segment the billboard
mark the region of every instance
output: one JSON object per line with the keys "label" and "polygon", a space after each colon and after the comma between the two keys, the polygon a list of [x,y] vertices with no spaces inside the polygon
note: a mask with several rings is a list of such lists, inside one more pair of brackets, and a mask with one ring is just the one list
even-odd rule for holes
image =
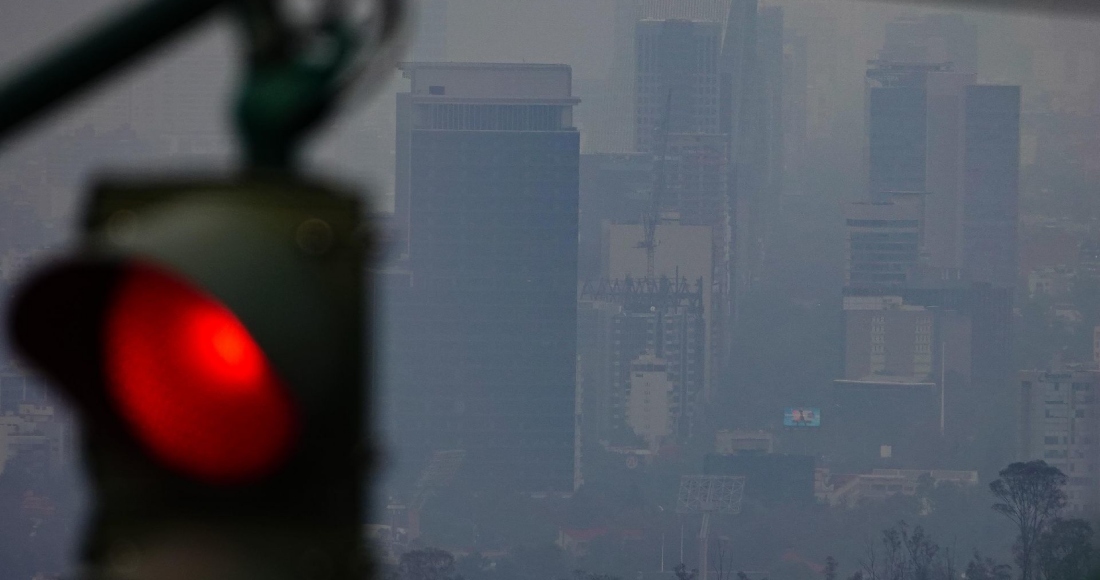
{"label": "billboard", "polygon": [[785,427],[820,427],[820,409],[816,408],[787,408],[784,413],[784,419],[783,423]]}

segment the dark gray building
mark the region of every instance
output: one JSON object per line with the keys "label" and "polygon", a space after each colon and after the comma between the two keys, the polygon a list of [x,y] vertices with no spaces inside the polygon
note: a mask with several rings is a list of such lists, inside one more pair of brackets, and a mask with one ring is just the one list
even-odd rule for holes
{"label": "dark gray building", "polygon": [[784,140],[784,76],[786,72],[784,57],[785,53],[784,14],[782,7],[770,6],[760,9],[757,24],[757,59],[761,81],[760,117],[763,122],[761,146],[765,179],[762,194],[766,198],[765,207],[767,211],[761,221],[766,221],[773,208],[773,200],[783,192]]}
{"label": "dark gray building", "polygon": [[874,468],[899,468],[908,469],[942,465],[948,461],[940,431],[940,389],[934,381],[920,382],[909,380],[878,379],[874,380],[838,380],[833,383],[832,405],[822,412],[828,413],[829,419],[825,432],[832,443],[827,461],[831,469],[855,472],[868,471]]}
{"label": "dark gray building", "polygon": [[880,203],[908,198],[920,204],[921,266],[951,276],[1007,287],[1016,286],[1018,255],[1016,233],[1018,217],[1020,130],[1020,87],[1012,86],[978,85],[974,74],[955,72],[951,64],[919,64],[876,61],[867,73],[868,123],[868,173],[869,198]]}
{"label": "dark gray building", "polygon": [[874,62],[867,73],[869,194],[872,201],[890,201],[893,196],[901,194],[926,194],[928,106],[926,95],[926,84],[929,73],[950,71],[949,65],[914,65],[906,63]]}
{"label": "dark gray building", "polygon": [[815,457],[806,455],[778,454],[743,451],[735,454],[707,454],[704,458],[703,474],[713,476],[745,476],[744,501],[766,506],[789,505],[809,506],[814,504]]}
{"label": "dark gray building", "polygon": [[[864,445],[864,435],[876,434],[883,446],[901,442],[890,458],[895,466],[903,459],[918,466],[933,453],[937,454],[932,466],[974,469],[993,474],[1012,458],[1011,442],[1002,435],[1012,429],[1013,401],[1005,390],[1012,381],[1012,290],[984,283],[917,279],[895,288],[849,288],[845,290],[845,377],[834,385],[834,411],[839,424],[830,419],[828,429],[843,444]],[[860,417],[873,408],[876,397],[899,404],[920,400],[920,418],[903,411],[897,425],[879,417]],[[878,461],[879,449],[873,445],[853,450],[844,458],[869,468]],[[908,439],[919,432],[927,446],[914,447]],[[919,422],[919,431],[907,430]]]}
{"label": "dark gray building", "polygon": [[785,27],[781,98],[783,111],[780,120],[782,129],[783,153],[783,171],[782,192],[798,195],[805,193],[807,182],[805,172],[808,142],[809,112],[809,57],[807,36]]}
{"label": "dark gray building", "polygon": [[719,134],[720,69],[719,64],[723,27],[719,22],[687,20],[664,20],[646,19],[638,22],[636,28],[635,113],[635,147],[638,152],[659,153],[660,133],[667,129],[668,133]]}
{"label": "dark gray building", "polygon": [[411,82],[411,92],[398,94],[397,165],[394,227],[405,241],[407,277],[398,290],[401,311],[389,318],[393,334],[388,374],[396,457],[409,473],[419,469],[432,451],[464,448],[467,460],[460,477],[480,487],[532,492],[573,490],[579,136],[572,123],[571,69],[565,65],[453,64],[405,64],[402,69]]}
{"label": "dark gray building", "polygon": [[845,285],[849,288],[873,288],[882,289],[900,286],[912,277],[919,264],[921,221],[920,203],[898,196],[897,201],[859,202],[848,204],[845,211],[847,238]]}
{"label": "dark gray building", "polygon": [[977,85],[966,88],[965,152],[964,179],[963,246],[964,266],[968,276],[975,281],[987,282],[1002,287],[1015,287],[1018,275],[1018,251],[1020,123],[1020,86]]}

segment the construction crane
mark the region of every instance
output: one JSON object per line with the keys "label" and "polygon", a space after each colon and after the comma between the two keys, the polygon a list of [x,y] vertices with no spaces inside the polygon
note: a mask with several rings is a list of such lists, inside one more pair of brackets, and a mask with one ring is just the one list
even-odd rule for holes
{"label": "construction crane", "polygon": [[650,207],[648,212],[643,218],[644,239],[635,246],[646,250],[646,276],[648,280],[655,280],[655,252],[657,244],[656,233],[661,218],[660,211],[660,206],[666,187],[666,161],[668,142],[670,130],[670,119],[672,99],[672,88],[667,95],[655,158],[655,183],[650,196]]}

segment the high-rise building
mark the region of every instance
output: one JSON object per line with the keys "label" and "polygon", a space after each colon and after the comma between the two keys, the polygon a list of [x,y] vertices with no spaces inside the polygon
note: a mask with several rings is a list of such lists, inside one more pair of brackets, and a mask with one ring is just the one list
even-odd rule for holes
{"label": "high-rise building", "polygon": [[[645,198],[656,198],[656,211],[674,213],[681,225],[709,227],[710,237],[707,301],[708,381],[728,369],[736,307],[747,290],[760,279],[770,225],[769,210],[782,185],[784,144],[782,139],[784,36],[782,11],[777,8],[758,10],[758,0],[621,0],[616,3],[616,49],[608,90],[628,96],[616,111],[606,111],[606,119],[631,111],[632,147],[637,153],[651,155],[652,180]],[[642,243],[642,225],[635,225],[639,236],[630,243]],[[647,277],[644,269],[632,273],[635,278]],[[674,271],[662,274],[675,279]]]}
{"label": "high-rise building", "polygon": [[925,90],[927,109],[926,140],[926,173],[925,184],[927,193],[923,198],[924,209],[923,216],[922,262],[926,267],[944,272],[959,272],[963,266],[960,218],[964,201],[962,193],[964,188],[963,169],[964,153],[962,124],[965,118],[966,87],[975,83],[975,75],[967,73],[937,72],[928,75],[925,81]]}
{"label": "high-rise building", "polygon": [[[658,169],[664,172],[664,190],[661,196],[661,206],[663,210],[676,213],[684,224],[705,225],[712,227],[715,246],[719,248],[726,244],[731,233],[728,226],[730,203],[725,193],[728,189],[730,176],[728,172],[727,144],[723,135],[714,134],[675,134],[669,135],[663,167]],[[715,266],[722,268],[724,263],[720,261]]]}
{"label": "high-rise building", "polygon": [[934,312],[920,305],[906,304],[900,296],[850,296],[845,298],[845,331],[846,335],[845,372],[847,379],[865,379],[869,377],[892,377],[920,382],[935,378],[937,368],[933,364],[933,348]]}
{"label": "high-rise building", "polygon": [[921,206],[919,197],[912,196],[894,201],[878,202],[858,202],[849,204],[846,209],[847,253],[845,284],[847,288],[885,288],[901,286],[910,279],[919,265],[919,252],[921,237]]}
{"label": "high-rise building", "polygon": [[583,387],[579,426],[581,451],[587,473],[605,471],[608,466],[619,464],[616,453],[626,450],[656,454],[669,445],[682,445],[698,434],[698,421],[705,404],[707,325],[704,315],[704,286],[701,278],[691,283],[687,278],[647,280],[627,277],[623,279],[602,279],[584,283],[581,288],[578,315],[578,350],[579,380]]}
{"label": "high-rise building", "polygon": [[1005,287],[1015,287],[1018,276],[1018,254],[1020,123],[1020,86],[1001,86],[975,85],[966,88],[966,104],[964,158],[963,242],[964,270],[971,279]]}
{"label": "high-rise building", "polygon": [[658,153],[663,133],[720,134],[720,74],[719,63],[723,26],[718,22],[683,20],[662,20],[646,19],[638,22],[636,28],[635,122],[635,149],[640,152]]}
{"label": "high-rise building", "polygon": [[700,442],[700,421],[714,381],[715,344],[721,333],[712,311],[716,297],[713,287],[713,238],[710,226],[681,224],[674,214],[665,214],[655,233],[652,279],[648,276],[648,256],[639,243],[645,236],[642,225],[604,222],[601,275],[581,284],[578,312],[578,372],[583,398],[580,421],[582,454],[586,473],[608,473],[606,469],[622,465],[621,452],[654,454],[666,446]]}
{"label": "high-rise building", "polygon": [[867,72],[869,194],[874,201],[886,201],[897,194],[923,194],[927,192],[927,156],[928,106],[926,90],[927,80],[931,73],[950,73],[950,64],[913,64],[875,61]]}
{"label": "high-rise building", "polygon": [[950,64],[902,63],[875,61],[867,74],[869,195],[873,201],[889,201],[898,197],[921,198],[921,267],[1007,287],[1016,285],[1020,115],[1019,87],[975,85],[975,74],[954,72]]}
{"label": "high-rise building", "polygon": [[401,66],[412,88],[398,96],[395,228],[405,242],[405,281],[402,311],[390,317],[393,331],[389,376],[394,414],[396,456],[415,471],[435,451],[458,448],[467,452],[461,478],[476,480],[482,487],[535,492],[573,490],[579,136],[572,123],[571,68],[563,65],[453,63],[414,63]]}
{"label": "high-rise building", "polygon": [[[701,279],[691,284],[686,278],[678,280],[662,279],[651,282],[627,278],[620,280],[605,280],[584,284],[580,300],[591,308],[605,311],[610,325],[609,341],[604,357],[595,356],[581,364],[592,363],[591,370],[605,373],[607,384],[589,383],[595,394],[601,391],[605,394],[607,416],[600,421],[606,427],[594,433],[593,440],[602,440],[612,445],[641,447],[656,451],[665,445],[682,443],[692,436],[698,412],[703,404],[705,376],[705,321],[703,314]],[[594,353],[581,352],[582,360]]]}
{"label": "high-rise building", "polygon": [[641,20],[684,20],[726,24],[732,2],[742,0],[614,0],[614,45],[611,70],[601,91],[598,105],[586,107],[585,153],[626,153],[635,151],[635,111],[636,25]]}
{"label": "high-rise building", "polygon": [[762,140],[760,144],[765,160],[765,188],[763,194],[769,198],[774,198],[782,192],[784,149],[784,107],[785,45],[784,12],[782,8],[777,6],[769,6],[760,9],[757,24],[757,42],[756,59],[761,81],[761,96],[760,117],[763,121]]}
{"label": "high-rise building", "polygon": [[[648,282],[656,285],[661,278],[673,280],[685,279],[692,283],[701,279],[701,303],[706,321],[706,341],[704,347],[706,377],[704,381],[704,398],[708,401],[717,371],[715,361],[721,348],[720,341],[722,323],[714,277],[715,247],[712,227],[681,223],[676,214],[664,214],[655,232],[654,265],[654,278]],[[601,278],[609,280],[646,280],[648,276],[648,259],[646,250],[640,247],[645,235],[643,226],[636,224],[620,224],[604,223]]]}
{"label": "high-rise building", "polygon": [[[621,69],[629,66],[632,95],[634,149],[655,154],[666,129],[672,142],[677,134],[722,136],[708,141],[697,171],[708,171],[707,160],[723,155],[724,190],[698,194],[720,200],[726,209],[710,213],[708,224],[721,226],[728,261],[715,265],[722,271],[715,276],[724,280],[726,311],[732,316],[737,295],[746,290],[759,275],[759,262],[763,260],[764,214],[770,194],[779,187],[782,158],[782,77],[783,47],[782,11],[770,8],[758,19],[757,0],[624,0],[618,5],[617,35],[632,31],[633,46],[617,40],[616,75],[626,75]],[[679,212],[687,223],[693,221],[692,210],[665,204],[665,208]]]}
{"label": "high-rise building", "polygon": [[[951,455],[934,446],[917,448],[923,453],[940,453],[940,463],[996,471],[1012,456],[999,434],[1012,427],[1004,418],[1013,413],[1003,394],[1004,384],[1011,382],[1011,347],[1012,289],[959,280],[923,279],[917,276],[894,288],[847,288],[844,299],[844,376],[836,386],[852,397],[847,408],[862,409],[859,393],[871,396],[873,385],[890,385],[896,390],[905,385],[925,385],[905,391],[910,394],[924,392],[919,398],[929,404],[928,396],[936,395],[935,429],[929,437],[952,444]],[[846,431],[851,438],[859,439],[859,428]],[[869,447],[863,454],[878,452]]]}
{"label": "high-rise building", "polygon": [[1100,240],[1086,239],[1078,243],[1077,258],[1077,277],[1089,284],[1095,284],[1100,281]]}
{"label": "high-rise building", "polygon": [[1100,371],[1090,370],[1056,369],[1051,371],[1025,371],[1020,373],[1019,460],[1042,460],[1062,471],[1068,477],[1066,489],[1069,510],[1079,517],[1094,516],[1100,508],[1100,408],[1096,395],[1100,388]]}
{"label": "high-rise building", "polygon": [[809,126],[809,82],[810,76],[808,68],[809,59],[808,40],[806,36],[789,29],[784,29],[782,106],[783,162],[783,192],[798,195],[804,194],[806,187],[805,163],[808,152]]}
{"label": "high-rise building", "polygon": [[741,243],[746,245],[747,260],[744,264],[750,287],[760,282],[769,251],[770,238],[776,234],[772,225],[783,186],[784,134],[783,124],[784,48],[784,12],[780,6],[760,7],[756,21],[756,42],[752,69],[753,79],[749,86],[750,91],[746,97],[750,107],[747,116],[746,136],[751,145],[743,150],[739,172],[747,179],[738,185],[738,197],[748,197],[749,204],[740,206],[747,213],[737,226],[744,230]]}

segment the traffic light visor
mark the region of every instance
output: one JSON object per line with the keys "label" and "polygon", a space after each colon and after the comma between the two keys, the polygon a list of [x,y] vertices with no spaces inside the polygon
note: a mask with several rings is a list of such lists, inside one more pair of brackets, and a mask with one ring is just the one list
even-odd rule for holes
{"label": "traffic light visor", "polygon": [[249,331],[227,306],[174,274],[145,262],[132,262],[125,267],[106,310],[102,331],[103,363],[109,397],[130,426],[137,439],[165,464],[200,480],[221,484],[242,483],[268,475],[290,455],[297,435],[299,416],[288,390]]}

